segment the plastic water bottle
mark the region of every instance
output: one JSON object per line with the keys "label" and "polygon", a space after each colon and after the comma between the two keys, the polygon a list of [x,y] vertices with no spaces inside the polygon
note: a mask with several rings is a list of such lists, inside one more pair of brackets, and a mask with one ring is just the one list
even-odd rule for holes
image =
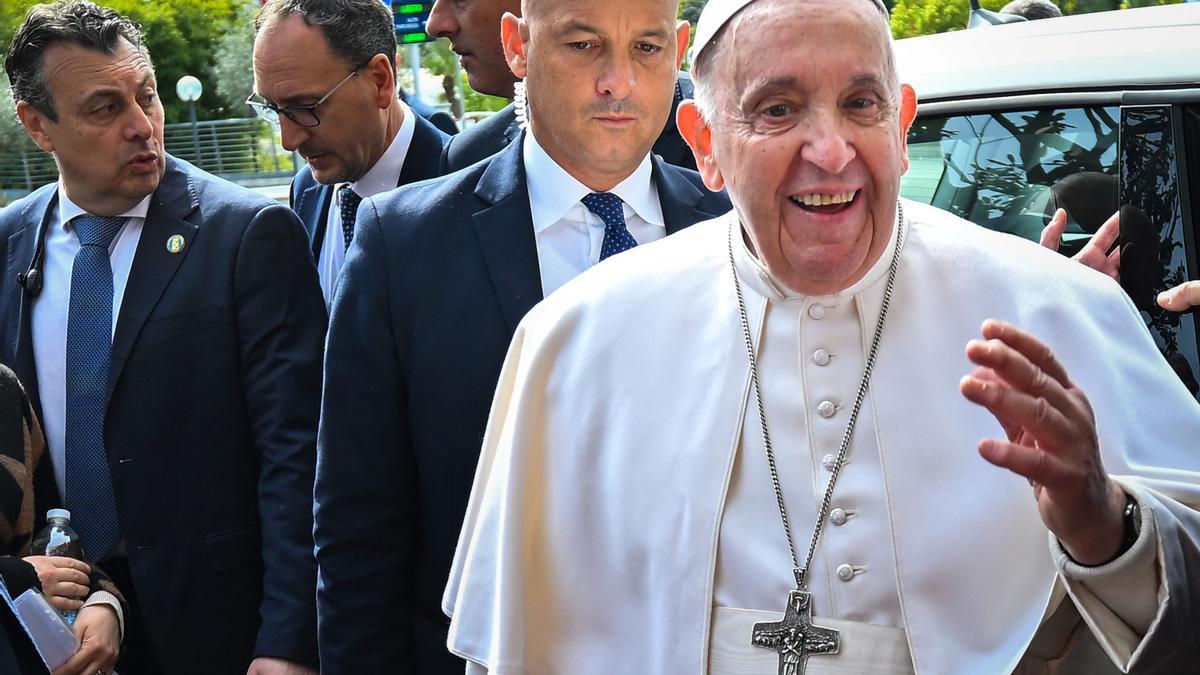
{"label": "plastic water bottle", "polygon": [[[65,509],[50,509],[47,513],[47,524],[34,539],[31,546],[31,554],[36,555],[68,557],[83,561],[84,555],[78,534],[70,525],[71,513]],[[72,610],[60,612],[68,625],[74,624],[77,612]]]}

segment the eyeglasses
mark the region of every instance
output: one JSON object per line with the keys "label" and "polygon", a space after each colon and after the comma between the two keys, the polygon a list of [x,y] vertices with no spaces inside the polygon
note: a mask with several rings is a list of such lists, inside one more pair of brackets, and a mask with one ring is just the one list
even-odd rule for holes
{"label": "eyeglasses", "polygon": [[316,113],[316,109],[329,99],[334,93],[359,72],[362,68],[357,68],[312,105],[300,106],[287,106],[280,108],[266,102],[251,100],[258,94],[253,94],[246,100],[246,104],[250,106],[260,118],[277,126],[280,122],[279,117],[280,113],[299,126],[307,128],[318,127],[320,120]]}

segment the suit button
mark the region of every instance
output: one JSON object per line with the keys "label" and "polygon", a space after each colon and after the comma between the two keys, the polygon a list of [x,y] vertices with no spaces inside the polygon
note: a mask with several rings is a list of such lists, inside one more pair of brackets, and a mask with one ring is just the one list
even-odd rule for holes
{"label": "suit button", "polygon": [[837,464],[837,459],[835,455],[831,454],[826,454],[822,459],[822,464],[825,469],[831,472]]}
{"label": "suit button", "polygon": [[819,366],[824,366],[828,365],[831,359],[831,355],[825,349],[817,349],[812,356],[814,363]]}
{"label": "suit button", "polygon": [[850,564],[841,564],[836,569],[836,574],[839,579],[845,582],[850,581],[855,575],[855,570]]}
{"label": "suit button", "polygon": [[824,400],[819,403],[817,407],[817,411],[820,416],[824,418],[831,418],[837,412],[837,406],[832,401]]}

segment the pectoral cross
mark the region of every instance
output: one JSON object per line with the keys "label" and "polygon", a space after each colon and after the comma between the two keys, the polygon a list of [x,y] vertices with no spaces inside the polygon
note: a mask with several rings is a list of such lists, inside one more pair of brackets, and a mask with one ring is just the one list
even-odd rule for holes
{"label": "pectoral cross", "polygon": [[776,650],[779,654],[779,664],[778,675],[802,675],[808,656],[815,654],[836,654],[839,649],[839,631],[812,625],[811,613],[811,593],[798,589],[790,591],[783,621],[758,623],[754,625],[752,636],[753,646]]}

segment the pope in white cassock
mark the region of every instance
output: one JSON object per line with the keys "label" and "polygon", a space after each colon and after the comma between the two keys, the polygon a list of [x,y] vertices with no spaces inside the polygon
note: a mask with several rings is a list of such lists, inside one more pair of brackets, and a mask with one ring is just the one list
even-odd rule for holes
{"label": "pope in white cassock", "polygon": [[941,211],[896,198],[917,96],[896,81],[885,9],[877,0],[710,0],[700,19],[694,47],[697,102],[681,107],[679,121],[709,188],[727,188],[736,209],[729,215],[609,259],[550,296],[521,322],[503,371],[443,608],[452,616],[449,649],[493,675],[737,673],[1200,673],[1200,409],[1159,354],[1133,306],[1111,279],[1023,240],[990,232]]}

